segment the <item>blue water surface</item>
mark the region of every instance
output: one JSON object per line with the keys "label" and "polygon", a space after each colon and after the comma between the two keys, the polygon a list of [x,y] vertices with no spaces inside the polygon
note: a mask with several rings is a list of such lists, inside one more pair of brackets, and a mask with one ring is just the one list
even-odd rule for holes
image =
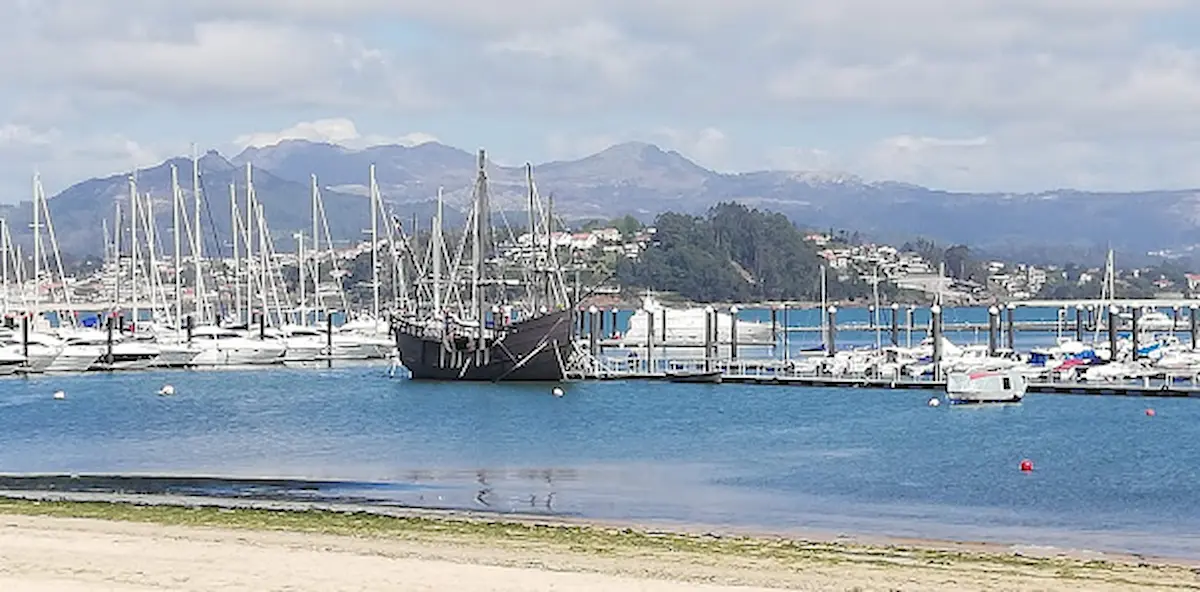
{"label": "blue water surface", "polygon": [[[1033,394],[1017,406],[928,408],[929,392],[741,385],[695,385],[649,382],[579,382],[565,385],[566,397],[552,397],[548,385],[425,383],[389,377],[379,365],[342,368],[159,372],[0,379],[0,473],[95,473],[323,479],[362,483],[345,491],[406,505],[557,513],[605,519],[697,524],[783,531],[815,531],[1026,543],[1200,558],[1199,401]],[[175,397],[155,394],[166,383],[176,386]],[[1024,457],[1035,462],[1031,474],[1017,470]],[[66,391],[65,401],[51,398],[55,390]]]}

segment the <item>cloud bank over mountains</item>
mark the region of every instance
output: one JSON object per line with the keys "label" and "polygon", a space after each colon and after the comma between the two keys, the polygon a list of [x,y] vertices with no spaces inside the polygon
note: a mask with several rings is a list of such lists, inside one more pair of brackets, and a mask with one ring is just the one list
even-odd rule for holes
{"label": "cloud bank over mountains", "polygon": [[717,171],[748,171],[769,168],[832,170],[955,190],[1032,190],[1065,187],[1109,190],[1200,186],[1200,169],[1190,166],[1200,147],[1200,25],[1200,6],[1184,0],[906,0],[740,0],[513,0],[509,2],[385,0],[258,0],[17,0],[0,5],[0,74],[11,82],[0,96],[0,202],[26,197],[30,173],[38,169],[52,192],[83,178],[146,165],[186,152],[191,142],[229,152],[286,138],[333,141],[359,147],[379,143],[415,144],[436,138],[459,147],[487,146],[498,160],[511,163],[577,158],[619,141],[644,140],[674,149]]}

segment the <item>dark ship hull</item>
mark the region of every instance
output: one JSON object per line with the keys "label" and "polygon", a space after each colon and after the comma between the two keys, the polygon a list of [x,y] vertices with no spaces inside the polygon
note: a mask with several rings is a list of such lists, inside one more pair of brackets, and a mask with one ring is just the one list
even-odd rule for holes
{"label": "dark ship hull", "polygon": [[502,381],[559,381],[565,379],[565,367],[572,353],[572,332],[571,311],[563,310],[509,325],[501,333],[499,338],[487,341],[482,355],[477,351],[475,338],[459,337],[447,342],[425,335],[420,327],[399,323],[395,330],[396,341],[402,364],[409,370],[413,379],[425,380]]}

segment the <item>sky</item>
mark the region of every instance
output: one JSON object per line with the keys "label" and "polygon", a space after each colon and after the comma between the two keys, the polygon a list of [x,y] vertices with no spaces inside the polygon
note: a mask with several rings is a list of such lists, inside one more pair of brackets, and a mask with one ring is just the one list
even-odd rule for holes
{"label": "sky", "polygon": [[845,172],[871,180],[893,180],[961,191],[1120,190],[1200,186],[1200,5],[1192,0],[0,0],[0,203],[29,199],[31,174],[37,170],[51,194],[88,177],[125,171],[189,152],[191,143],[227,154],[287,138],[334,141],[351,147],[436,140],[469,150],[483,147],[502,164],[578,158],[625,140],[648,141],[680,152],[707,167],[728,172],[768,169]]}

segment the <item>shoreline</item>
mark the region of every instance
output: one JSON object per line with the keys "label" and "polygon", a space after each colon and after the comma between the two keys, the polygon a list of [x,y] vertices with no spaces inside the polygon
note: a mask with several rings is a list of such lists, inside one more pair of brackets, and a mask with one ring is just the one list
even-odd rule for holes
{"label": "shoreline", "polygon": [[238,496],[207,494],[92,491],[0,489],[0,515],[8,513],[10,508],[27,511],[33,508],[68,508],[65,515],[76,516],[73,512],[95,513],[95,508],[112,507],[261,512],[297,515],[305,513],[355,515],[402,521],[456,521],[485,524],[514,524],[553,528],[584,528],[611,529],[700,537],[799,541],[811,543],[1005,555],[1044,559],[1070,559],[1137,564],[1145,563],[1193,568],[1200,574],[1200,557],[1081,547],[1059,542],[1022,542],[1016,539],[958,539],[801,527],[774,529],[757,526],[722,525],[664,519],[620,519],[549,513],[506,512],[460,507],[423,507],[376,500],[359,500],[331,497],[305,499],[288,496]]}
{"label": "shoreline", "polygon": [[[246,500],[168,498],[95,500],[39,492],[38,501],[9,491],[0,500],[0,564],[9,564],[32,537],[45,535],[45,545],[75,545],[73,537],[111,539],[118,534],[161,545],[160,537],[182,544],[197,540],[236,557],[247,540],[261,548],[286,541],[285,549],[316,549],[317,555],[391,557],[411,573],[410,560],[421,561],[435,585],[438,577],[458,578],[464,568],[521,569],[520,577],[546,582],[518,588],[491,587],[486,580],[457,590],[588,589],[578,577],[636,578],[643,590],[695,589],[700,582],[724,590],[733,587],[892,590],[1014,589],[1077,590],[1197,589],[1200,585],[1200,569],[1195,562],[1128,555],[1033,548],[1009,545],[879,537],[783,536],[682,526],[672,527],[567,518],[389,507],[387,515],[329,504],[250,503]],[[369,574],[347,569],[340,583],[316,582],[296,590],[359,589]],[[255,583],[196,589],[251,590]],[[67,588],[20,586],[28,581],[16,580],[17,589],[41,591]],[[71,556],[24,560],[71,562]],[[141,556],[121,558],[140,567]],[[669,587],[671,583],[686,583],[688,588]]]}

